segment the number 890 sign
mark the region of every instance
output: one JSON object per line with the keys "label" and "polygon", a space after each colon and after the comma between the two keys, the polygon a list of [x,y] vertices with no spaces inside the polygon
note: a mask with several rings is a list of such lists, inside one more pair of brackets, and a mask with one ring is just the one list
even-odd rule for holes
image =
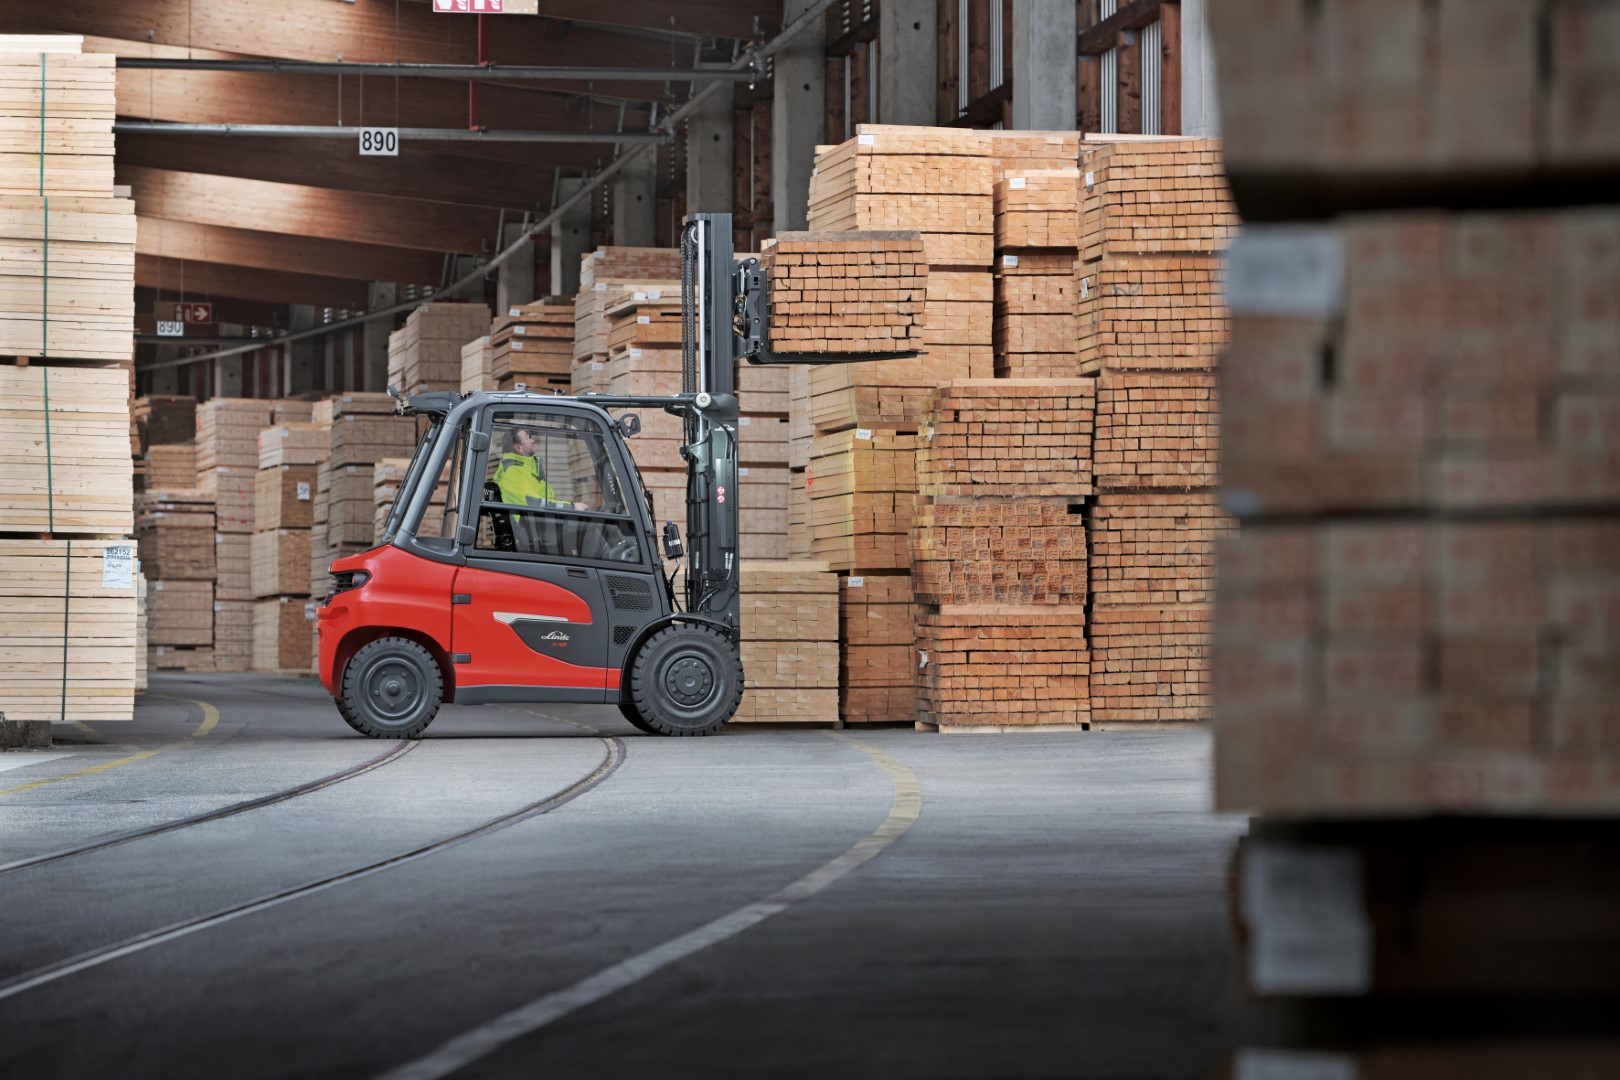
{"label": "number 890 sign", "polygon": [[360,128],[359,133],[359,153],[363,156],[397,156],[399,144],[398,128]]}

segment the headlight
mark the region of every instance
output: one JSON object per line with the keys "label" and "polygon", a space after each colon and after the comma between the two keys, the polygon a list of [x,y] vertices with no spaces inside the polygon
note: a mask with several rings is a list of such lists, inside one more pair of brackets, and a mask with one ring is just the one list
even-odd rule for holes
{"label": "headlight", "polygon": [[329,597],[360,587],[370,580],[371,576],[369,572],[364,570],[355,570],[351,571],[335,571],[331,573],[332,587]]}

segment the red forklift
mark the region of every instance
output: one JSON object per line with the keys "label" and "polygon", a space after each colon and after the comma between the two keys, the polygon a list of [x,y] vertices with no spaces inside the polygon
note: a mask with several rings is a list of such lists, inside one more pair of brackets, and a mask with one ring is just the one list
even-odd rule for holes
{"label": "red forklift", "polygon": [[[429,393],[398,398],[397,412],[426,425],[377,547],[333,562],[331,591],[317,613],[320,677],[348,725],[373,738],[416,738],[429,726],[442,703],[615,703],[629,722],[647,733],[684,736],[711,735],[734,715],[745,689],[740,647],[736,362],[778,363],[768,344],[766,275],[755,259],[734,259],[730,214],[690,216],[681,235],[683,392],[672,397],[566,396],[521,392]],[[658,513],[625,443],[642,429],[637,410],[660,409],[682,418],[689,553],[673,521],[657,530]],[[909,352],[792,358],[792,362],[838,362],[918,355]],[[685,554],[684,587],[674,586]]]}

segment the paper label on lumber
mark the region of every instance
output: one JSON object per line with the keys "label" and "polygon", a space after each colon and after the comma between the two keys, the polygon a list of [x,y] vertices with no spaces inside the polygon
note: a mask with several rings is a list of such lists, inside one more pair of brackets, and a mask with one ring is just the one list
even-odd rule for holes
{"label": "paper label on lumber", "polygon": [[865,580],[863,576],[852,576],[847,579],[848,587],[853,588],[864,588],[865,584]]}
{"label": "paper label on lumber", "polygon": [[1334,317],[1340,312],[1345,276],[1345,253],[1342,233],[1331,226],[1246,226],[1232,242],[1226,254],[1225,280],[1227,305],[1233,313],[1309,317]]}
{"label": "paper label on lumber", "polygon": [[102,582],[103,588],[119,589],[133,587],[134,559],[133,547],[128,545],[109,545],[104,552]]}
{"label": "paper label on lumber", "polygon": [[1260,993],[1303,994],[1364,994],[1370,989],[1372,970],[1371,928],[1363,907],[1361,856],[1352,849],[1317,848],[1258,843],[1244,853],[1241,873],[1243,914],[1250,931],[1250,980]]}
{"label": "paper label on lumber", "polygon": [[296,485],[296,498],[300,501],[309,501],[311,497],[310,486],[309,482],[299,481]]}
{"label": "paper label on lumber", "polygon": [[1009,187],[1013,189],[1024,189],[1026,186],[1026,179],[1023,177],[1011,177],[1009,180]]}

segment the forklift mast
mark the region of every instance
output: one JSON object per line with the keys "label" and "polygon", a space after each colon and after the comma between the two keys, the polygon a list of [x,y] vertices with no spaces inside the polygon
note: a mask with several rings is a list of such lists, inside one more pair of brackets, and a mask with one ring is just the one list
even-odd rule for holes
{"label": "forklift mast", "polygon": [[733,313],[742,279],[735,265],[730,214],[696,214],[689,217],[681,235],[682,395],[694,395],[698,407],[680,410],[684,423],[684,443],[681,452],[687,463],[687,545],[686,611],[713,619],[735,630],[740,626],[738,547],[739,529],[736,365],[739,355]]}

